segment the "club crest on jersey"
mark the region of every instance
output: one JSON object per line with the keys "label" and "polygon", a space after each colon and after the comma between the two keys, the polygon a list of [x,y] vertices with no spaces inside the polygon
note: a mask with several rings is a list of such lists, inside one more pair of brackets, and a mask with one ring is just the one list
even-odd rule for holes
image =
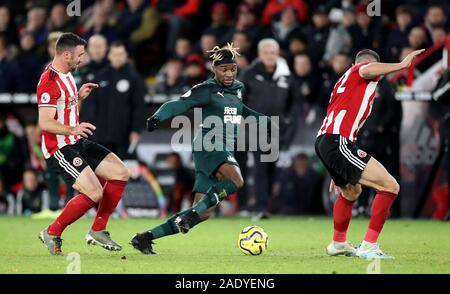
{"label": "club crest on jersey", "polygon": [[74,96],[72,96],[68,97],[68,102],[66,106],[67,109],[73,108],[71,107],[77,105],[78,101],[78,96],[76,95]]}
{"label": "club crest on jersey", "polygon": [[224,123],[240,124],[241,122],[241,116],[239,115],[237,115],[237,108],[229,107],[224,107]]}
{"label": "club crest on jersey", "polygon": [[76,167],[78,167],[82,165],[83,164],[83,160],[81,158],[77,157],[76,156],[73,160],[73,165]]}
{"label": "club crest on jersey", "polygon": [[238,99],[242,99],[242,93],[241,89],[238,89],[237,92],[237,97]]}
{"label": "club crest on jersey", "polygon": [[50,101],[50,94],[46,92],[45,92],[41,94],[41,103],[49,103]]}
{"label": "club crest on jersey", "polygon": [[357,153],[360,158],[365,158],[367,155],[368,154],[364,151],[360,149],[359,150],[358,148]]}

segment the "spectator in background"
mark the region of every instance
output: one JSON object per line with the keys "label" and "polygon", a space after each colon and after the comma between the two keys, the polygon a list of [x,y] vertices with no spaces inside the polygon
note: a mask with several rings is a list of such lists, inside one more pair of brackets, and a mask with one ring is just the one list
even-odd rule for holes
{"label": "spectator in background", "polygon": [[9,93],[13,91],[13,77],[11,73],[13,72],[13,66],[11,62],[8,57],[8,45],[6,37],[4,34],[0,34],[0,93]]}
{"label": "spectator in background", "polygon": [[175,184],[170,194],[170,201],[169,201],[172,212],[175,213],[181,211],[182,201],[187,197],[190,202],[189,208],[192,204],[194,199],[192,194],[192,190],[194,186],[195,179],[193,174],[190,170],[183,166],[183,163],[179,154],[175,152],[169,154],[166,158],[169,170],[174,173],[175,180]]}
{"label": "spectator in background", "polygon": [[4,183],[7,190],[13,185],[21,181],[21,176],[23,172],[27,157],[26,148],[20,138],[14,135],[8,128],[6,124],[6,118],[7,118],[5,113],[0,113],[0,172],[3,176]]}
{"label": "spectator in background", "polygon": [[51,32],[48,36],[47,41],[47,62],[45,62],[44,67],[53,60],[54,57],[56,53],[56,42],[59,37],[60,35],[61,37],[62,32],[56,31],[55,32]]}
{"label": "spectator in background", "polygon": [[41,56],[38,52],[33,33],[31,32],[25,31],[20,34],[20,51],[13,63],[13,70],[11,74],[14,80],[14,92],[19,93],[34,93],[37,85],[43,64],[43,60]]}
{"label": "spectator in background", "polygon": [[109,44],[117,40],[119,37],[117,33],[108,23],[108,18],[109,16],[107,11],[102,10],[101,6],[97,6],[93,11],[92,20],[92,25],[83,33],[83,38],[88,39],[94,35],[101,35],[106,38],[108,44]]}
{"label": "spectator in background", "polygon": [[103,36],[99,34],[95,34],[89,38],[87,48],[87,52],[89,60],[89,63],[79,69],[80,78],[81,78],[80,84],[83,84],[87,82],[92,82],[97,81],[97,73],[108,65],[108,61],[106,57],[108,49],[107,39]]}
{"label": "spectator in background", "polygon": [[335,27],[331,29],[329,37],[326,44],[325,52],[323,57],[323,61],[325,64],[329,63],[333,56],[339,52],[344,52],[348,54],[350,53],[352,46],[352,38],[349,32],[348,33],[348,28],[354,25],[355,15],[355,9],[353,6],[349,6],[343,9],[343,17],[340,24]]}
{"label": "spectator in background", "polygon": [[[308,54],[299,54],[295,56],[293,68],[294,70],[290,83],[290,95],[293,102],[294,113],[293,118],[295,119],[300,117],[300,113],[309,108],[308,105],[313,104],[317,94],[319,90],[320,82],[320,78],[317,74],[314,68],[311,60]],[[293,121],[294,125],[297,124]]]}
{"label": "spectator in background", "polygon": [[278,18],[282,11],[288,7],[293,7],[296,13],[296,18],[302,23],[306,22],[308,14],[308,10],[305,1],[301,0],[269,0],[266,5],[263,12],[262,16],[262,20],[261,20],[264,25],[269,25],[273,22],[274,18]]}
{"label": "spectator in background", "polygon": [[11,14],[9,8],[5,6],[0,5],[0,34],[3,34],[9,44],[18,44],[17,28],[11,18]]}
{"label": "spectator in background", "polygon": [[111,45],[108,57],[110,64],[97,73],[96,82],[98,82],[99,86],[84,103],[81,109],[81,119],[87,121],[91,121],[96,127],[93,137],[95,141],[103,145],[123,159],[130,155],[135,149],[140,137],[139,133],[144,126],[142,122],[145,121],[145,104],[144,100],[146,92],[146,87],[144,81],[132,65],[128,64],[128,54],[125,45],[119,42],[116,42]]}
{"label": "spectator in background", "polygon": [[330,27],[328,15],[328,11],[325,6],[319,6],[314,12],[312,18],[313,21],[312,26],[306,27],[305,33],[307,40],[308,50],[311,54],[311,57],[314,63],[318,64],[322,58],[324,54],[326,46],[330,31]]}
{"label": "spectator in background", "polygon": [[[211,11],[211,22],[210,27],[206,28],[204,32],[211,33],[216,37],[216,40],[220,40],[229,29],[229,23],[228,25],[230,14],[230,10],[227,4],[223,2],[217,2],[212,6]],[[207,50],[209,50],[214,47],[209,47],[211,48]]]}
{"label": "spectator in background", "polygon": [[423,48],[427,48],[427,37],[425,29],[421,27],[417,26],[417,27],[412,28],[408,36],[408,45],[415,50]]}
{"label": "spectator in background", "polygon": [[118,26],[119,19],[121,15],[121,11],[116,6],[114,0],[97,0],[93,5],[85,9],[82,13],[81,17],[78,19],[84,30],[89,30],[94,24],[94,11],[98,9],[104,12],[107,16],[107,23],[110,27],[114,27]]}
{"label": "spectator in background", "polygon": [[338,53],[332,58],[331,63],[331,70],[323,73],[322,77],[323,81],[318,94],[317,99],[314,104],[320,108],[324,112],[325,112],[329,102],[330,98],[330,94],[335,84],[338,80],[345,72],[351,65],[351,60],[349,56],[345,53]]}
{"label": "spectator in background", "polygon": [[46,25],[45,26],[46,20],[46,10],[40,7],[36,7],[29,10],[27,15],[27,19],[24,30],[33,34],[36,46],[40,46],[45,44],[47,40],[48,31]]}
{"label": "spectator in background", "polygon": [[165,48],[169,56],[174,52],[176,40],[182,35],[183,35],[189,31],[191,27],[191,23],[188,18],[196,15],[199,11],[202,0],[188,0],[184,1],[172,0],[151,0],[153,5],[161,15],[162,20],[168,27],[167,38],[167,42]]}
{"label": "spectator in background", "polygon": [[190,40],[186,38],[183,37],[176,40],[175,53],[174,57],[183,60],[184,62],[190,53],[191,55],[192,49],[192,45]]}
{"label": "spectator in background", "polygon": [[280,21],[272,21],[272,32],[274,37],[280,45],[282,55],[286,57],[289,47],[289,43],[292,38],[296,36],[302,35],[300,26],[297,20],[296,15],[296,10],[292,7],[289,6],[281,11]]}
{"label": "spectator in background", "polygon": [[282,173],[279,180],[274,187],[274,206],[278,208],[275,212],[283,214],[310,214],[314,212],[313,202],[316,197],[320,195],[319,190],[321,177],[317,173],[310,165],[307,155],[300,153],[293,158],[291,167]]}
{"label": "spectator in background", "polygon": [[387,62],[396,62],[399,57],[401,48],[402,48],[408,45],[408,35],[412,25],[413,18],[413,14],[411,10],[408,6],[401,6],[403,5],[397,7],[396,12],[396,27],[392,30],[390,32],[387,39],[386,44],[385,57]]}
{"label": "spectator in background", "polygon": [[254,47],[251,48],[252,54],[253,56],[256,51],[256,45],[260,39],[266,37],[270,36],[270,32],[266,31],[262,26],[258,25],[257,17],[254,11],[246,9],[239,11],[234,26],[229,29],[228,31],[219,42],[224,44],[231,41],[235,32],[237,31],[241,31],[246,33],[248,38],[250,42]]}
{"label": "spectator in background", "polygon": [[216,46],[219,45],[217,40],[216,35],[211,32],[206,32],[204,33],[203,33],[200,39],[200,47],[199,52],[203,57],[205,64],[205,65],[208,70],[212,70],[212,63],[209,57],[210,53],[206,51],[210,50]]}
{"label": "spectator in background", "polygon": [[434,27],[432,31],[432,40],[433,44],[434,44],[438,43],[442,41],[446,38],[447,34],[447,33],[444,27]]}
{"label": "spectator in background", "polygon": [[[253,109],[268,116],[276,116],[280,117],[280,138],[283,138],[285,133],[289,131],[289,127],[283,121],[289,119],[288,111],[290,108],[288,104],[289,100],[289,81],[291,73],[285,60],[280,57],[280,49],[276,40],[272,39],[263,39],[258,44],[258,58],[246,71],[242,76],[242,81],[245,86],[246,95],[244,97],[244,102],[248,107]],[[254,219],[269,218],[268,208],[270,195],[274,178],[275,162],[263,162],[255,160],[253,168],[253,174],[258,183],[255,187],[255,191],[256,201],[254,209]],[[239,158],[242,173],[245,179],[247,159],[244,156]],[[263,152],[258,150],[253,153],[255,159],[260,159]]]}
{"label": "spectator in background", "polygon": [[301,36],[296,36],[291,39],[289,43],[289,51],[287,59],[288,60],[290,65],[294,64],[293,63],[294,56],[298,54],[302,54],[307,53],[307,48],[308,48],[306,40],[306,38]]}
{"label": "spectator in background", "polygon": [[0,173],[0,215],[4,215],[5,214],[9,216],[10,216],[14,215],[15,201],[13,194],[9,192],[6,188],[2,175]]}
{"label": "spectator in background", "polygon": [[50,32],[55,31],[71,32],[75,31],[75,23],[71,17],[67,14],[66,10],[66,6],[62,3],[56,3],[52,8],[50,13],[50,17],[47,23],[47,27]]}
{"label": "spectator in background", "polygon": [[447,15],[443,7],[439,5],[435,4],[433,4],[428,7],[425,17],[425,21],[424,23],[429,43],[432,39],[433,29],[438,27],[442,27],[447,28]]}
{"label": "spectator in background", "polygon": [[163,74],[163,78],[160,82],[156,84],[155,89],[154,87],[155,94],[161,94],[167,96],[167,100],[171,97],[176,95],[180,95],[188,91],[190,88],[186,78],[183,75],[183,62],[178,59],[169,59],[164,66]]}
{"label": "spectator in background", "polygon": [[38,175],[36,171],[32,169],[26,169],[23,174],[23,188],[17,193],[16,200],[16,215],[24,215],[28,216],[34,213],[38,213],[45,210],[48,210],[49,206],[49,196],[48,192],[43,185],[39,183],[38,179]]}
{"label": "spectator in background", "polygon": [[356,25],[350,28],[350,32],[352,39],[352,49],[351,56],[355,56],[359,51],[366,48],[371,49],[377,49],[377,45],[376,41],[378,37],[377,35],[378,33],[375,28],[375,25],[372,18],[367,13],[367,4],[360,4],[357,6]]}
{"label": "spectator in background", "polygon": [[233,35],[232,40],[233,44],[237,47],[241,49],[239,49],[240,54],[245,56],[249,60],[253,60],[255,57],[251,49],[252,44],[251,44],[248,36],[246,32],[244,31],[235,31]]}
{"label": "spectator in background", "polygon": [[187,57],[184,71],[184,75],[186,76],[189,86],[192,87],[206,79],[207,71],[205,64],[201,55],[197,54],[191,54]]}

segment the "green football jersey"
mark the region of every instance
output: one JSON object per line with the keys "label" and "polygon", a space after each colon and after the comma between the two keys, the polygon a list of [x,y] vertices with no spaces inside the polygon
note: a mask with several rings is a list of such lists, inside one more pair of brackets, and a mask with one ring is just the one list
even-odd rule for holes
{"label": "green football jersey", "polygon": [[[213,77],[197,85],[192,88],[178,99],[164,103],[157,111],[154,115],[159,117],[161,122],[181,114],[192,108],[198,107],[202,109],[202,119],[200,132],[196,134],[193,143],[194,150],[200,151],[199,147],[203,150],[210,151],[214,148],[224,148],[216,151],[233,150],[236,142],[240,126],[247,117],[253,116],[258,124],[262,122],[270,123],[270,118],[251,109],[244,105],[242,101],[244,93],[244,85],[236,79],[231,86],[224,86],[218,82]],[[221,126],[219,134],[217,125]]]}

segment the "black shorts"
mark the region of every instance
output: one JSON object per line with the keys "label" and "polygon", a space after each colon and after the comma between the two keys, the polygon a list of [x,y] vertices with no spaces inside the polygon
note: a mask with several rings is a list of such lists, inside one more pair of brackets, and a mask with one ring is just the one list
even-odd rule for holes
{"label": "black shorts", "polygon": [[349,183],[354,185],[358,183],[361,177],[362,173],[371,157],[370,155],[357,147],[357,145],[346,138],[336,134],[325,134],[317,137],[315,144],[315,149],[318,156],[329,172],[336,186],[343,187]]}
{"label": "black shorts", "polygon": [[85,167],[90,166],[94,172],[100,163],[111,151],[101,145],[86,139],[82,138],[72,145],[66,145],[56,152],[50,158],[46,159],[47,167],[59,173],[67,184],[71,186],[74,184],[79,175]]}

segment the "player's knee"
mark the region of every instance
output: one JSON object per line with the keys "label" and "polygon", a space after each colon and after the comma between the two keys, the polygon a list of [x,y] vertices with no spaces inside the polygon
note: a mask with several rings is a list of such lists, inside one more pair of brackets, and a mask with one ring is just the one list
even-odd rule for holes
{"label": "player's knee", "polygon": [[356,193],[355,191],[351,190],[352,191],[347,191],[342,193],[343,197],[349,201],[354,202],[359,198],[360,194],[361,193]]}
{"label": "player's knee", "polygon": [[128,181],[130,177],[130,173],[129,169],[124,165],[126,164],[120,163],[115,171],[115,173],[114,177],[116,180],[127,181]]}
{"label": "player's knee", "polygon": [[103,195],[103,190],[101,186],[90,189],[87,193],[86,193],[88,197],[92,200],[97,203],[102,199]]}
{"label": "player's knee", "polygon": [[393,194],[398,195],[400,191],[400,186],[394,177],[391,177],[386,183],[385,187],[387,191]]}

